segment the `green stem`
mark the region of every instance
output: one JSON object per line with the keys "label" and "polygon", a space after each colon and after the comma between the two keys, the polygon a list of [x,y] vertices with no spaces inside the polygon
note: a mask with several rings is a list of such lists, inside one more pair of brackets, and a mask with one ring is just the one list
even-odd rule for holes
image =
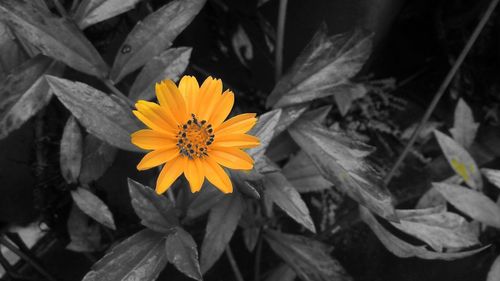
{"label": "green stem", "polygon": [[240,281],[244,281],[243,277],[239,269],[237,264],[230,247],[231,246],[227,245],[225,252],[227,256],[234,273],[237,280]]}
{"label": "green stem", "polygon": [[275,54],[275,81],[278,81],[282,74],[283,62],[283,54],[284,38],[285,28],[286,14],[287,4],[288,0],[280,0],[279,5],[278,19],[277,28],[277,36]]}
{"label": "green stem", "polygon": [[261,230],[260,232],[257,244],[255,259],[254,264],[254,281],[259,281],[260,279],[260,270],[261,258],[263,239],[263,235]]}

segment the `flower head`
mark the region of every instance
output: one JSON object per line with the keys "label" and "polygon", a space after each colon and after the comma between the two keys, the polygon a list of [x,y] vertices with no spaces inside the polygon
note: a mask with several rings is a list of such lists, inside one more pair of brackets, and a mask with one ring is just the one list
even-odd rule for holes
{"label": "flower head", "polygon": [[246,134],[256,123],[256,114],[251,113],[241,114],[226,120],[234,104],[234,94],[229,90],[222,92],[222,81],[208,77],[200,87],[196,79],[191,76],[184,76],[181,80],[178,87],[169,79],[156,84],[156,93],[159,104],[142,100],[136,102],[136,108],[133,112],[138,119],[146,125],[148,129],[139,130],[131,135],[131,142],[140,148],[151,151],[147,153],[137,166],[137,170],[144,170],[165,164],[157,178],[156,189],[157,193],[164,193],[180,175],[184,174],[188,181],[192,192],[196,192],[200,190],[205,178],[224,193],[231,193],[233,188],[231,181],[225,170],[221,166],[232,169],[241,170],[252,170],[254,161],[243,149],[259,146],[259,141],[257,137]]}

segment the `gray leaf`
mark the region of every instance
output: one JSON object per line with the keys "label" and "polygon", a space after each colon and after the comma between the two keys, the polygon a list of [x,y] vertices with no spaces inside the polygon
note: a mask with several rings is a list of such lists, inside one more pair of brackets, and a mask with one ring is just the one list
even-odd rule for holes
{"label": "gray leaf", "polygon": [[74,201],[79,208],[86,214],[98,222],[111,229],[116,229],[113,217],[109,209],[105,203],[95,195],[88,190],[80,187],[75,190],[71,191],[71,195]]}
{"label": "gray leaf", "polygon": [[456,107],[454,114],[454,126],[450,131],[452,135],[454,140],[462,146],[468,148],[473,142],[477,132],[479,125],[479,123],[474,122],[473,113],[469,106],[460,98]]}
{"label": "gray leaf", "polygon": [[73,204],[67,223],[68,234],[69,234],[71,241],[66,247],[66,249],[77,252],[92,252],[99,251],[101,247],[100,243],[101,239],[101,235],[99,226],[97,223],[90,221],[88,216],[83,213],[75,204]]}
{"label": "gray leaf", "polygon": [[67,183],[76,183],[78,178],[80,174],[81,165],[82,161],[82,137],[80,129],[78,124],[76,120],[72,115],[67,121],[64,129],[60,145],[60,163],[61,173],[63,177]]}
{"label": "gray leaf", "polygon": [[134,8],[137,3],[142,0],[83,0],[78,7],[76,11],[74,16],[74,20],[81,29],[84,29],[89,26],[100,22],[126,12]]}
{"label": "gray leaf", "polygon": [[84,138],[83,156],[79,179],[81,184],[87,184],[100,178],[112,164],[115,158],[117,150],[116,148],[103,141],[102,141],[93,135],[89,134]]}
{"label": "gray leaf", "polygon": [[202,275],[200,269],[198,258],[197,246],[194,240],[190,234],[181,228],[177,228],[175,232],[169,235],[166,239],[166,249],[168,261],[175,265],[178,270],[182,272],[189,277],[198,280],[202,280]]}

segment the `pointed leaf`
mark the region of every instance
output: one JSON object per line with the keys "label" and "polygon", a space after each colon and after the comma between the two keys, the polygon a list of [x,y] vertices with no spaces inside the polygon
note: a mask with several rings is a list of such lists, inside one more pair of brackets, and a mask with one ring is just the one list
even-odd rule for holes
{"label": "pointed leaf", "polygon": [[303,236],[287,234],[276,231],[268,230],[266,233],[265,238],[275,253],[279,255],[290,267],[292,267],[300,278],[305,281],[328,281],[332,280],[343,281],[353,280],[345,271],[338,261],[331,258],[328,252],[329,247],[321,242],[310,239]]}
{"label": "pointed leaf", "polygon": [[93,46],[76,26],[65,19],[56,17],[47,10],[41,8],[33,1],[4,0],[0,2],[0,18],[6,22],[14,31],[39,49],[43,54],[52,58],[63,62],[73,68],[87,74],[103,78],[107,76],[108,70],[107,66],[97,51]]}
{"label": "pointed leaf", "polygon": [[200,192],[195,193],[193,201],[190,204],[186,215],[187,219],[193,219],[200,216],[204,214],[214,207],[224,196],[219,190],[209,183],[206,180]]}
{"label": "pointed leaf", "polygon": [[98,224],[90,220],[88,216],[83,213],[75,204],[73,204],[67,223],[68,234],[69,234],[71,241],[66,247],[66,249],[77,252],[92,252],[99,251],[101,247],[100,243],[101,241],[101,236],[100,229]]}
{"label": "pointed leaf", "polygon": [[100,178],[106,171],[110,167],[114,160],[116,155],[117,149],[106,143],[107,142],[102,141],[93,135],[88,134],[84,140],[83,156],[79,180],[81,184],[87,184]]}
{"label": "pointed leaf", "polygon": [[325,128],[316,122],[300,120],[288,129],[292,137],[307,154],[326,180],[333,183],[336,188],[348,195],[359,203],[367,207],[383,217],[395,219],[391,195],[387,189],[383,188],[380,175],[365,158],[368,155],[374,150],[372,148],[337,131],[329,130]]}
{"label": "pointed leaf", "polygon": [[51,76],[46,76],[47,81],[57,97],[72,113],[90,133],[114,146],[125,150],[134,151],[141,151],[130,143],[130,134],[140,129],[139,126],[132,116],[131,110],[104,93],[83,83],[68,80]]}
{"label": "pointed leaf", "polygon": [[221,256],[232,237],[237,226],[244,209],[244,202],[240,194],[236,192],[226,195],[211,210],[209,215],[201,250],[201,258],[200,260],[202,273],[207,272]]}
{"label": "pointed leaf", "polygon": [[175,0],[165,5],[145,18],[144,21],[138,23],[130,33],[120,48],[110,73],[110,78],[116,83],[120,81],[123,77],[139,68],[145,64],[152,58],[158,55],[172,44],[172,42],[189,24],[199,12],[205,3],[205,0]]}
{"label": "pointed leaf", "polygon": [[498,188],[500,188],[500,170],[489,169],[485,168],[481,168],[481,171],[482,173],[488,180],[490,182],[495,186]]}
{"label": "pointed leaf", "polygon": [[129,96],[131,100],[152,100],[155,96],[155,84],[163,80],[168,79],[175,81],[177,81],[188,65],[192,50],[192,48],[186,47],[180,47],[178,48],[170,48],[159,55],[151,59],[140,72],[130,90]]}
{"label": "pointed leaf", "polygon": [[332,187],[332,183],[328,182],[321,174],[309,156],[302,150],[293,157],[290,160],[283,168],[282,171],[288,180],[295,188],[300,193],[320,191]]}
{"label": "pointed leaf", "polygon": [[463,212],[472,218],[488,225],[498,228],[500,228],[500,207],[492,200],[480,192],[457,185],[442,183],[433,183],[433,185],[446,199],[449,202],[459,210]]}
{"label": "pointed leaf", "polygon": [[344,85],[337,87],[333,95],[335,101],[340,112],[342,116],[346,115],[351,107],[352,102],[363,97],[367,94],[368,90],[363,84],[359,83],[348,83]]}
{"label": "pointed leaf", "polygon": [[488,245],[480,248],[457,252],[445,252],[443,253],[427,250],[425,246],[417,246],[409,243],[397,237],[379,223],[373,214],[367,209],[360,205],[360,212],[361,218],[371,229],[388,251],[401,258],[416,257],[431,260],[437,259],[442,260],[453,260],[462,258],[473,255],[489,247]]}
{"label": "pointed leaf", "polygon": [[273,137],[277,136],[284,131],[294,122],[308,109],[309,105],[310,104],[298,104],[300,105],[295,105],[283,108],[282,109],[282,113],[281,113],[279,121],[275,128],[274,136]]}
{"label": "pointed leaf", "polygon": [[139,183],[133,180],[128,179],[129,190],[132,201],[132,205],[136,213],[141,219],[141,223],[145,226],[155,231],[162,233],[170,233],[179,223],[175,213],[174,205],[169,199],[162,195],[157,194],[154,190]]}
{"label": "pointed leaf", "polygon": [[168,236],[166,239],[166,249],[168,261],[175,265],[175,267],[189,277],[198,280],[202,280],[202,275],[200,269],[198,258],[197,246],[194,240],[190,234],[181,228],[176,228],[176,231]]}
{"label": "pointed leaf", "polygon": [[98,281],[102,280],[125,281],[150,281],[156,279],[167,263],[165,249],[163,245],[165,242],[164,236],[148,229],[145,229],[128,238],[116,246],[101,259],[97,263],[92,266],[92,270],[86,274],[82,281]]}
{"label": "pointed leaf", "polygon": [[67,121],[64,129],[63,134],[60,145],[60,163],[61,173],[63,177],[67,183],[76,183],[80,174],[81,165],[82,161],[82,137],[80,129],[78,124],[76,120],[72,115]]}
{"label": "pointed leaf", "polygon": [[116,229],[113,217],[109,209],[105,203],[95,195],[88,190],[80,187],[75,190],[71,191],[71,195],[74,201],[79,208],[86,214],[98,222],[111,229]]}
{"label": "pointed leaf", "polygon": [[482,189],[482,179],[477,165],[474,160],[467,151],[450,137],[436,130],[435,129],[434,133],[437,140],[448,162],[456,173],[462,177],[467,184],[471,187],[477,190]]}
{"label": "pointed leaf", "polygon": [[83,0],[78,7],[74,15],[74,19],[78,26],[82,29],[84,29],[89,26],[100,22],[118,15],[126,12],[134,8],[137,3],[142,0]]}
{"label": "pointed leaf", "polygon": [[275,173],[266,174],[264,179],[265,195],[275,203],[293,219],[315,234],[316,230],[307,206],[295,188],[291,185],[283,174],[277,172]]}
{"label": "pointed leaf", "polygon": [[353,32],[336,35],[328,38],[324,30],[320,30],[297,59],[288,73],[282,77],[268,98],[266,105],[269,107],[282,107],[307,102],[334,94],[336,88],[344,85],[359,71],[371,53],[372,35],[366,32],[359,30]]}
{"label": "pointed leaf", "polygon": [[252,252],[255,248],[258,241],[260,231],[260,227],[248,227],[243,230],[243,236],[245,245],[248,250],[248,251]]}
{"label": "pointed leaf", "polygon": [[247,150],[248,154],[257,162],[264,154],[268,146],[271,141],[274,134],[274,130],[280,118],[281,112],[281,108],[276,110],[270,111],[260,116],[254,128],[249,131],[248,134],[258,137],[260,141],[260,145],[254,148]]}
{"label": "pointed leaf", "polygon": [[454,126],[450,131],[452,135],[454,140],[463,147],[467,148],[472,144],[476,135],[478,129],[479,123],[474,122],[474,119],[472,111],[469,106],[465,103],[463,99],[459,99],[459,100],[454,113]]}

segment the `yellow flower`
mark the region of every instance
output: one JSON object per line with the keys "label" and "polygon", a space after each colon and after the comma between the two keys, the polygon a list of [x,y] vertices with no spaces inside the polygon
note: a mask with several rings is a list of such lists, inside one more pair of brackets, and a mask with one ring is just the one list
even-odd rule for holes
{"label": "yellow flower", "polygon": [[208,77],[200,87],[196,79],[191,76],[184,76],[181,80],[178,87],[169,79],[156,84],[156,93],[159,104],[142,100],[136,102],[135,116],[149,128],[137,131],[131,135],[131,142],[140,148],[153,151],[148,152],[137,166],[137,170],[146,170],[165,163],[157,179],[156,188],[158,194],[164,193],[180,175],[184,174],[188,181],[192,192],[198,192],[201,188],[205,178],[224,193],[230,193],[233,189],[231,181],[225,170],[221,166],[238,170],[251,170],[254,164],[253,160],[243,149],[259,146],[259,141],[257,137],[246,134],[256,123],[256,114],[251,113],[241,114],[224,121],[230,113],[234,103],[234,95],[229,89],[222,93],[222,81]]}

